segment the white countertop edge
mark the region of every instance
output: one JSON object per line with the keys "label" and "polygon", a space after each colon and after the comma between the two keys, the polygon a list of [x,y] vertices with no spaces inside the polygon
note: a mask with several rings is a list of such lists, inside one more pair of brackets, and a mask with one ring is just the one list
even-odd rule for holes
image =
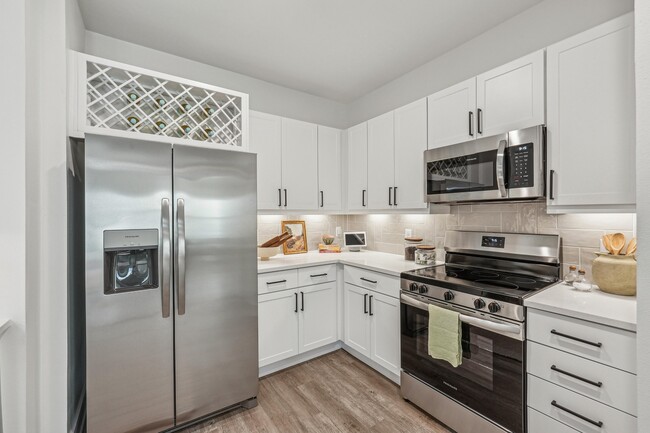
{"label": "white countertop edge", "polygon": [[11,327],[12,323],[12,320],[0,319],[0,339],[6,331]]}
{"label": "white countertop edge", "polygon": [[[596,288],[589,292],[578,292],[568,287],[561,282],[524,300],[524,307],[545,311],[604,325],[636,333],[637,328],[636,317],[636,297],[630,297],[614,295],[602,292]],[[588,302],[581,305],[572,305],[568,299],[567,295],[574,299],[578,297],[584,297]],[[607,313],[593,312],[598,306],[602,307],[606,305]],[[563,293],[560,291],[568,291]]]}
{"label": "white countertop edge", "polygon": [[[429,267],[435,265],[418,265],[413,262],[404,260],[402,255],[372,251],[365,251],[357,253],[352,252],[334,253],[323,253],[313,252],[292,256],[285,256],[277,257],[275,263],[273,263],[274,256],[268,261],[261,262],[258,258],[258,275],[268,273],[286,270],[310,267],[323,265],[340,264],[354,266],[389,275],[399,277],[402,272],[415,269]],[[436,262],[436,265],[444,264],[444,262]],[[295,259],[295,263],[291,262]]]}

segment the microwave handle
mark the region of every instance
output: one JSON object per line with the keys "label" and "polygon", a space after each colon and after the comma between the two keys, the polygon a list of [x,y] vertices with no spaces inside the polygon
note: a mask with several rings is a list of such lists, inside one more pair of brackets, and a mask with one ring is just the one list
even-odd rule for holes
{"label": "microwave handle", "polygon": [[499,187],[500,197],[507,197],[507,194],[505,182],[505,152],[507,141],[505,140],[500,140],[498,147],[496,161],[496,174],[498,189]]}

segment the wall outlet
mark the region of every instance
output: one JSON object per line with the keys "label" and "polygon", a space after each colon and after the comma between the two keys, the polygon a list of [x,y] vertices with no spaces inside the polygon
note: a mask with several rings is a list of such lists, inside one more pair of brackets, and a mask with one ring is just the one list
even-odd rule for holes
{"label": "wall outlet", "polygon": [[411,237],[412,235],[412,229],[405,229],[405,237]]}
{"label": "wall outlet", "polygon": [[339,226],[336,227],[336,231],[335,235],[337,236],[341,236],[342,234],[342,228]]}

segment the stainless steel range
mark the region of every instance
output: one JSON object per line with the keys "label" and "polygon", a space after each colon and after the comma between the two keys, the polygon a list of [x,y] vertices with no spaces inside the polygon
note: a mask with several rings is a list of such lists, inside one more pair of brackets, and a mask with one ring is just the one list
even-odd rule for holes
{"label": "stainless steel range", "polygon": [[[445,239],[445,264],[401,273],[401,384],[403,397],[417,405],[459,433],[523,433],[525,428],[525,315],[523,300],[530,295],[557,282],[560,276],[559,235],[514,234],[449,231]],[[455,368],[445,361],[434,359],[428,355],[429,303],[459,313],[462,326],[462,364]]]}

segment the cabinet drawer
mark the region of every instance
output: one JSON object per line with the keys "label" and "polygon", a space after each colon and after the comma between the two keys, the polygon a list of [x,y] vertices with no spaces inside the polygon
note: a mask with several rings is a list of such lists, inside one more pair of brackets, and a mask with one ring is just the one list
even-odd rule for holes
{"label": "cabinet drawer", "polygon": [[556,420],[545,415],[533,409],[528,408],[528,433],[576,433],[576,430],[561,423]]}
{"label": "cabinet drawer", "polygon": [[[636,433],[636,417],[635,417],[559,386],[528,374],[528,405],[532,408],[582,432],[615,433]],[[586,420],[603,424],[599,427]]]}
{"label": "cabinet drawer", "polygon": [[345,282],[381,293],[398,299],[400,290],[399,283],[399,278],[376,272],[364,269],[346,265],[344,271]]}
{"label": "cabinet drawer", "polygon": [[329,265],[324,265],[298,269],[298,287],[334,281],[336,280],[337,264],[331,264]]}
{"label": "cabinet drawer", "polygon": [[298,273],[296,269],[288,270],[268,273],[260,274],[258,276],[258,294],[260,294],[295,288],[298,286]]}
{"label": "cabinet drawer", "polygon": [[528,326],[528,339],[563,351],[575,354],[588,359],[636,374],[636,334],[626,331],[594,323],[546,312],[528,308],[527,320]]}
{"label": "cabinet drawer", "polygon": [[636,416],[636,376],[632,374],[561,351],[528,341],[527,366],[528,372],[538,377],[554,383],[618,409]]}

